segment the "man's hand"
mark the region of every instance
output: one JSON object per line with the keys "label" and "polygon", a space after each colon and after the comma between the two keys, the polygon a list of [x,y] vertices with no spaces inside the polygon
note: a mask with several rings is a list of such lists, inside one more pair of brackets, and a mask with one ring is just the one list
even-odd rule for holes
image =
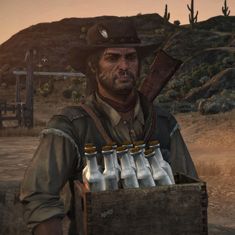
{"label": "man's hand", "polygon": [[52,218],[50,219],[45,221],[39,224],[34,230],[34,235],[63,235],[62,228],[62,224],[61,219],[56,218]]}

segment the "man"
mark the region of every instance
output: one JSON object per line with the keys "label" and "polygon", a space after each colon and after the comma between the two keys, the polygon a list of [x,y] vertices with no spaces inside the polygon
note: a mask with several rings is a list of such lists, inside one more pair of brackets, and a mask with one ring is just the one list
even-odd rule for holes
{"label": "man", "polygon": [[[74,50],[73,65],[88,76],[88,84],[90,96],[86,98],[85,103],[78,106],[68,107],[49,121],[47,128],[42,133],[41,141],[32,161],[26,172],[24,180],[22,184],[20,197],[25,207],[25,216],[29,226],[33,231],[35,235],[62,234],[61,220],[65,215],[64,205],[60,199],[60,191],[68,181],[72,184],[73,179],[80,179],[83,167],[84,144],[93,143],[99,151],[102,146],[111,141],[121,144],[126,141],[144,140],[146,143],[151,140],[159,139],[165,160],[170,163],[174,173],[181,172],[197,178],[197,175],[193,163],[182,138],[176,121],[173,116],[158,107],[154,107],[144,96],[137,92],[136,83],[139,76],[141,59],[151,50],[153,50],[153,45],[142,45],[132,24],[128,21],[119,21],[115,20],[97,24],[90,28],[87,35],[87,46],[80,47]],[[76,228],[70,228],[70,234],[76,234]],[[73,223],[73,216],[70,209],[70,216]]]}

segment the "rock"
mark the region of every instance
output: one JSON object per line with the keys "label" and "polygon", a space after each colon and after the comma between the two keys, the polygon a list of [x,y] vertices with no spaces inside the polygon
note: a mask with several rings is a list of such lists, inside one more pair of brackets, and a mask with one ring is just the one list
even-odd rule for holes
{"label": "rock", "polygon": [[175,102],[174,111],[175,112],[177,112],[184,113],[196,111],[195,105],[191,103],[187,102],[177,102],[176,104]]}
{"label": "rock", "polygon": [[231,91],[230,96],[227,96],[229,92],[223,91],[224,96],[219,95],[215,95],[208,99],[200,99],[197,103],[197,107],[198,111],[202,114],[214,114],[222,112],[226,112],[229,111],[235,107],[235,96]]}
{"label": "rock", "polygon": [[203,108],[202,107],[203,113],[201,114],[215,114],[220,112],[221,110],[221,105],[219,103],[215,102],[205,102]]}

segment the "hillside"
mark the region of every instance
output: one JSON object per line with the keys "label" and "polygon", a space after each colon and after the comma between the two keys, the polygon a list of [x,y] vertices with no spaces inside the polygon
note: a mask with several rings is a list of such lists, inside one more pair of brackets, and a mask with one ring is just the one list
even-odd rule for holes
{"label": "hillside", "polygon": [[[235,37],[233,29],[235,28],[235,16],[228,17],[218,16],[209,19],[205,21],[199,22],[193,30],[188,26],[178,26],[168,23],[164,23],[164,19],[157,14],[144,14],[130,17],[136,25],[139,35],[143,42],[159,43],[159,48],[162,48],[171,55],[183,61],[182,65],[174,77],[168,84],[156,100],[161,105],[169,109],[174,112],[185,112],[198,110],[204,114],[230,110],[234,107],[235,99],[234,89],[235,77],[232,75],[227,76],[227,70],[232,71],[228,74],[234,74],[235,60]],[[0,46],[0,85],[14,84],[14,78],[11,72],[16,68],[21,69],[25,68],[24,56],[28,48],[34,48],[38,51],[35,57],[35,69],[46,71],[73,71],[68,62],[69,51],[75,46],[84,44],[84,40],[87,29],[94,23],[107,19],[118,18],[114,16],[103,16],[94,18],[71,18],[49,23],[42,23],[32,26],[21,31],[14,35]],[[148,68],[153,58],[149,58],[143,61],[141,80],[145,77],[148,72]],[[74,88],[77,93],[77,88],[72,85],[69,92],[68,99],[70,97]],[[226,86],[224,82],[219,82],[217,86],[212,81],[221,81],[226,80]],[[214,91],[205,93],[205,89]],[[213,90],[213,86],[219,88]]]}

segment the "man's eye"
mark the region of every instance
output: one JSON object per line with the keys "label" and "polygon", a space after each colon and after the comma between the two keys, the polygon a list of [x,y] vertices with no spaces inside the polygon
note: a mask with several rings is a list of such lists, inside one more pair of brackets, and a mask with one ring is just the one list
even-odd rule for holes
{"label": "man's eye", "polygon": [[137,54],[129,54],[131,55],[127,55],[127,59],[130,61],[133,61],[137,59]]}
{"label": "man's eye", "polygon": [[117,61],[119,57],[114,55],[112,56],[110,56],[106,57],[106,60],[110,62],[116,62]]}

